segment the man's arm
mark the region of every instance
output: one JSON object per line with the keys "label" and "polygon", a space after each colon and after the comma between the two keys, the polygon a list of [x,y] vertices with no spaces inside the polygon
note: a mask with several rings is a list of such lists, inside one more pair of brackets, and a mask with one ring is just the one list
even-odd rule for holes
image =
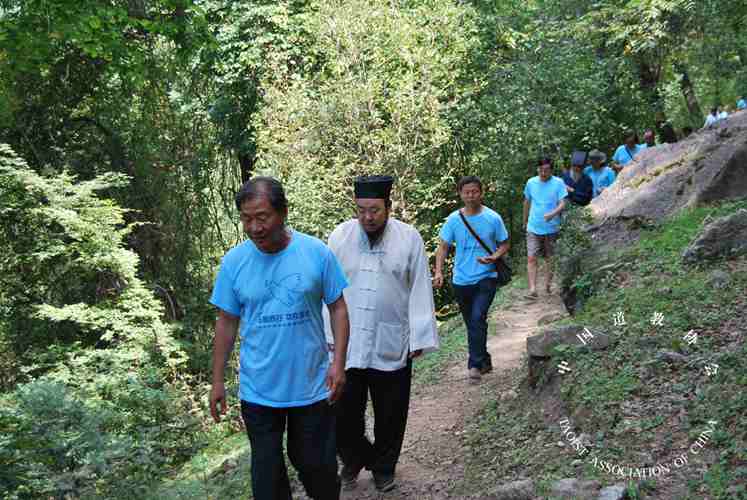
{"label": "man's arm", "polygon": [[526,230],[528,223],[528,217],[531,205],[531,201],[525,198],[523,206],[523,228]]}
{"label": "man's arm", "polygon": [[436,260],[434,277],[433,282],[433,287],[437,288],[441,288],[443,284],[443,268],[450,246],[447,242],[441,240],[438,247],[436,255]]}
{"label": "man's arm", "polygon": [[[220,415],[225,415],[227,410],[225,387],[225,368],[234,345],[239,323],[239,318],[230,314],[220,310],[215,326],[215,335],[213,343],[212,372],[212,385],[210,395],[210,406],[211,414],[215,422],[220,422]],[[219,412],[218,408],[219,404],[221,408]]]}
{"label": "man's arm", "polygon": [[545,220],[548,221],[552,219],[562,212],[565,208],[566,204],[566,198],[562,198],[564,199],[561,199],[556,208],[550,212],[549,212],[544,215]]}
{"label": "man's arm", "polygon": [[342,392],[345,382],[345,369],[347,349],[349,337],[349,320],[347,307],[343,294],[334,302],[327,305],[329,311],[330,323],[334,338],[334,357],[327,376],[327,385],[331,392],[329,399],[330,404],[338,400]]}

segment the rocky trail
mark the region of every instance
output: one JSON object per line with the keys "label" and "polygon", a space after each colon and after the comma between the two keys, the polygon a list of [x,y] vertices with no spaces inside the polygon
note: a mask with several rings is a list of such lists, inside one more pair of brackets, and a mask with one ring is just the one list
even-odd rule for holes
{"label": "rocky trail", "polygon": [[467,449],[464,442],[465,428],[482,407],[484,394],[512,390],[506,372],[519,366],[526,351],[526,338],[538,332],[540,319],[550,316],[561,316],[565,314],[561,299],[556,295],[543,295],[537,300],[529,303],[519,296],[507,298],[505,306],[492,312],[489,323],[488,349],[492,357],[494,371],[484,376],[480,384],[469,384],[467,379],[466,358],[448,368],[441,382],[413,390],[406,437],[397,471],[397,489],[383,494],[375,490],[371,474],[363,470],[355,488],[343,492],[341,499],[354,500],[384,499],[391,500],[416,499],[443,499],[462,498],[451,494],[453,487],[463,481]]}

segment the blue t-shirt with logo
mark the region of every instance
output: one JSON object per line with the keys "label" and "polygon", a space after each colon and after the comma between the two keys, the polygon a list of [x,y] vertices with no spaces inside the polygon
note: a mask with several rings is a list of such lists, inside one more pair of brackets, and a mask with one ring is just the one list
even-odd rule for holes
{"label": "blue t-shirt with logo", "polygon": [[339,298],[348,283],[335,255],[323,242],[313,237],[293,231],[289,245],[278,253],[268,254],[261,251],[249,240],[229,251],[223,258],[210,301],[213,305],[232,315],[240,317],[241,332],[239,395],[245,401],[271,407],[307,406],[330,396],[324,381],[330,364],[322,317],[322,303],[331,304]]}
{"label": "blue t-shirt with logo", "polygon": [[742,110],[747,109],[747,101],[744,99],[739,99],[737,102],[737,109]]}
{"label": "blue t-shirt with logo", "polygon": [[561,178],[552,175],[548,180],[544,182],[540,180],[539,176],[535,176],[528,180],[525,187],[524,192],[525,199],[531,202],[527,225],[527,230],[537,235],[545,235],[557,233],[560,229],[561,218],[559,214],[547,222],[544,219],[544,214],[555,210],[560,202],[569,195],[564,182]]}
{"label": "blue t-shirt with logo", "polygon": [[[469,231],[459,215],[459,211],[455,211],[449,215],[439,234],[441,240],[451,245],[456,244],[456,251],[453,278],[453,284],[464,286],[476,284],[484,278],[497,277],[494,264],[482,264],[477,261],[478,258],[490,255],[479,243]],[[495,251],[502,242],[508,240],[509,236],[501,217],[492,209],[483,206],[480,213],[473,215],[464,215],[472,228],[480,237],[485,244]]]}
{"label": "blue t-shirt with logo", "polygon": [[617,163],[622,166],[624,166],[631,162],[637,155],[645,149],[642,145],[638,144],[632,149],[626,148],[628,147],[624,144],[617,148],[614,154],[612,159]]}
{"label": "blue t-shirt with logo", "polygon": [[594,170],[594,168],[589,165],[584,169],[584,173],[591,179],[594,187],[593,196],[595,198],[600,194],[601,190],[608,187],[614,183],[616,176],[613,170],[605,165],[598,170]]}

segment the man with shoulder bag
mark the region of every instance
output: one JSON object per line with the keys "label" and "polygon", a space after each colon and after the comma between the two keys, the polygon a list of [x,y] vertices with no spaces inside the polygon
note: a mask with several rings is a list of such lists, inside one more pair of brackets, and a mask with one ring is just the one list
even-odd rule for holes
{"label": "man with shoulder bag", "polygon": [[457,246],[453,274],[454,291],[468,332],[468,376],[471,383],[479,382],[483,374],[492,371],[492,361],[487,349],[487,313],[494,299],[498,287],[507,284],[511,278],[511,272],[503,257],[509,250],[509,236],[501,217],[493,210],[482,205],[483,195],[482,183],[477,176],[465,176],[458,181],[457,190],[465,207],[450,214],[440,232],[441,241],[437,252],[434,286],[440,288],[443,284],[443,266],[451,244]]}

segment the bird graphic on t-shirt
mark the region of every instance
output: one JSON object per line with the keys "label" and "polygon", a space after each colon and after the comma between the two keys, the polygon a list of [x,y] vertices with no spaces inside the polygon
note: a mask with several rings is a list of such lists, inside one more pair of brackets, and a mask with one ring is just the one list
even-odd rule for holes
{"label": "bird graphic on t-shirt", "polygon": [[279,301],[286,306],[289,307],[298,302],[302,294],[301,288],[301,277],[300,273],[294,273],[283,278],[278,281],[270,280],[265,281],[266,286],[273,298]]}

